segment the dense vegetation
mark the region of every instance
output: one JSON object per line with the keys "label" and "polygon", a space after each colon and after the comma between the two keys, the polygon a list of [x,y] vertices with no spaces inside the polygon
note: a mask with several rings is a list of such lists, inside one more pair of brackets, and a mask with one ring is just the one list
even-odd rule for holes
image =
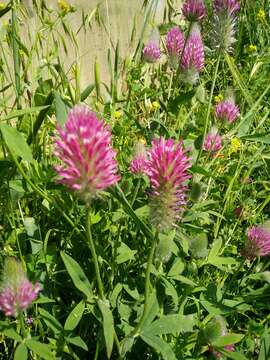
{"label": "dense vegetation", "polygon": [[[19,0],[0,5],[1,26],[0,123],[0,262],[3,275],[0,296],[0,359],[206,359],[215,358],[268,360],[270,356],[269,308],[270,304],[270,275],[269,268],[270,238],[269,220],[270,200],[269,189],[270,37],[269,1],[225,0],[205,1],[187,1],[183,9],[171,0],[167,0],[162,24],[153,24],[157,1],[144,1],[141,11],[143,22],[141,31],[134,26],[130,39],[135,49],[121,59],[118,42],[103,54],[108,58],[109,83],[103,83],[98,62],[92,69],[95,81],[82,90],[79,58],[68,67],[61,59],[69,56],[71,48],[78,52],[76,37],[82,31],[93,32],[92,25],[105,27],[99,5],[88,14],[82,13],[82,22],[78,30],[69,27],[69,16],[78,9],[60,0],[58,10],[51,9],[45,0],[33,1],[33,12],[40,30],[28,37],[24,34],[29,11]],[[146,38],[148,26],[155,26],[160,38]]]}

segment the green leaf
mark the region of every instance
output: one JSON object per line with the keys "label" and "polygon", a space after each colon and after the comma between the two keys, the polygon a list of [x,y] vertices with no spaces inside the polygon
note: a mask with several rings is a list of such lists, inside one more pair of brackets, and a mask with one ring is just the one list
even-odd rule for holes
{"label": "green leaf", "polygon": [[[228,359],[237,360],[248,360],[244,355],[238,352],[225,350],[224,348],[219,348],[216,350],[222,354],[226,355],[227,360]],[[269,358],[265,359],[268,360],[268,359]]]}
{"label": "green leaf", "polygon": [[174,315],[169,315],[161,317],[160,319],[156,320],[147,326],[142,329],[142,334],[153,335],[174,334],[178,334],[181,332],[191,332],[196,323],[194,315],[186,315],[172,314]]}
{"label": "green leaf", "polygon": [[265,329],[265,331],[262,337],[261,338],[261,346],[259,354],[258,360],[268,360],[270,357],[270,336],[267,329]]}
{"label": "green leaf", "polygon": [[168,274],[169,277],[173,277],[182,273],[185,267],[185,265],[182,259],[180,258],[176,258]]}
{"label": "green leaf", "polygon": [[223,239],[219,238],[215,240],[209,253],[208,257],[208,261],[209,263],[213,263],[218,255],[219,252],[222,245],[222,240]]}
{"label": "green leaf", "polygon": [[143,341],[144,341],[149,345],[155,349],[157,353],[161,353],[162,356],[164,360],[177,360],[175,355],[170,345],[157,336],[146,333],[148,334],[142,334],[140,335]]}
{"label": "green leaf", "polygon": [[208,252],[207,248],[208,246],[208,239],[206,234],[204,233],[200,233],[190,239],[190,242],[189,247],[191,252],[193,256],[199,258],[203,258],[207,256]]}
{"label": "green leaf", "polygon": [[45,109],[49,107],[47,106],[36,106],[38,107],[33,107],[25,109],[17,110],[9,112],[9,114],[5,116],[1,117],[2,122],[3,121],[6,121],[14,118],[21,117],[24,115],[31,114],[31,113],[40,112],[40,111]]}
{"label": "green leaf", "polygon": [[86,276],[84,272],[81,268],[79,264],[71,257],[63,252],[61,252],[61,256],[67,270],[76,288],[86,295],[87,299],[92,298],[93,294],[92,293],[92,288],[89,281]]}
{"label": "green leaf", "polygon": [[83,101],[89,96],[94,89],[95,88],[95,84],[91,84],[87,86],[83,91],[80,96],[80,100]]}
{"label": "green leaf", "polygon": [[5,124],[1,124],[0,127],[2,134],[6,144],[11,152],[15,154],[16,156],[20,157],[24,160],[29,162],[33,162],[33,158],[31,150],[22,134],[19,132],[14,128],[10,126]]}
{"label": "green leaf", "polygon": [[77,304],[71,312],[66,320],[64,327],[64,330],[69,331],[70,331],[74,330],[80,321],[83,315],[85,307],[85,303],[83,299],[82,301]]}
{"label": "green leaf", "polygon": [[103,330],[106,347],[107,353],[107,357],[110,358],[112,352],[114,339],[114,325],[113,316],[108,304],[101,300],[98,300],[98,305],[103,317]]}
{"label": "green leaf", "polygon": [[120,247],[118,247],[117,252],[117,256],[116,260],[117,264],[120,264],[125,262],[130,261],[135,259],[134,255],[137,253],[137,250],[131,250],[125,243],[121,243]]}
{"label": "green leaf", "polygon": [[9,327],[2,329],[1,328],[1,332],[6,336],[18,342],[21,342],[22,340],[21,336],[18,334],[14,328],[11,327],[7,328]]}
{"label": "green leaf", "polygon": [[55,360],[55,357],[52,352],[49,346],[50,345],[45,344],[35,340],[30,339],[25,341],[25,345],[32,351],[43,359],[46,360]]}
{"label": "green leaf", "polygon": [[14,354],[14,360],[27,360],[28,358],[28,351],[26,346],[23,343],[19,344],[19,347],[18,345]]}
{"label": "green leaf", "polygon": [[69,343],[81,348],[85,350],[86,351],[88,351],[88,348],[86,344],[81,338],[80,336],[77,336],[73,337],[65,337],[65,340]]}
{"label": "green leaf", "polygon": [[222,347],[240,342],[242,340],[245,335],[243,334],[230,333],[230,334],[225,335],[220,337],[212,343],[213,346]]}
{"label": "green leaf", "polygon": [[266,134],[253,134],[248,136],[244,136],[240,137],[241,140],[245,140],[249,141],[260,142],[266,144],[270,144],[270,134],[268,133]]}
{"label": "green leaf", "polygon": [[63,331],[63,327],[62,326],[59,322],[55,317],[45,310],[41,308],[39,308],[40,316],[41,314],[42,318],[48,327],[56,334],[58,334]]}
{"label": "green leaf", "polygon": [[62,99],[60,95],[57,91],[54,91],[55,104],[56,112],[56,118],[57,120],[60,124],[62,126],[64,125],[67,119],[68,112],[68,108],[67,106]]}

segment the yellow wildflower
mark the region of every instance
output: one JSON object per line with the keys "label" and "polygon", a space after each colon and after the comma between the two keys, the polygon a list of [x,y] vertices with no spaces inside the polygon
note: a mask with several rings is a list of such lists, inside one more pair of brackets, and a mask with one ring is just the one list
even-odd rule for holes
{"label": "yellow wildflower", "polygon": [[58,6],[60,10],[66,13],[70,11],[71,9],[71,7],[69,3],[65,0],[58,0]]}
{"label": "yellow wildflower", "polygon": [[146,99],[145,103],[146,109],[150,112],[152,112],[154,109],[152,102],[151,103],[150,99]]}
{"label": "yellow wildflower", "polygon": [[159,102],[157,101],[153,101],[153,103],[152,104],[154,109],[157,110],[160,106]]}
{"label": "yellow wildflower", "polygon": [[145,145],[146,144],[146,140],[143,136],[139,136],[141,137],[138,137],[138,142]]}
{"label": "yellow wildflower", "polygon": [[262,9],[260,9],[257,14],[257,20],[263,22],[265,21],[266,17],[265,11]]}
{"label": "yellow wildflower", "polygon": [[113,115],[115,119],[120,119],[122,116],[122,112],[119,110],[115,110],[117,111],[114,111]]}
{"label": "yellow wildflower", "polygon": [[246,49],[249,54],[251,54],[257,51],[257,46],[252,44],[250,44]]}
{"label": "yellow wildflower", "polygon": [[218,103],[222,101],[223,99],[223,95],[221,94],[217,94],[219,95],[215,96],[214,101],[215,99],[215,103]]}
{"label": "yellow wildflower", "polygon": [[241,140],[235,137],[231,139],[231,143],[229,148],[229,152],[230,154],[235,153],[237,153],[241,148]]}
{"label": "yellow wildflower", "polygon": [[0,2],[0,10],[3,10],[6,6],[6,4],[2,2]]}

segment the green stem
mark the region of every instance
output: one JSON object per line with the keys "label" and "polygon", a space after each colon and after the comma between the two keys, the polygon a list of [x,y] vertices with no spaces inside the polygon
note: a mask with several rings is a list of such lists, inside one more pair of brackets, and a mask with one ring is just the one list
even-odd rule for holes
{"label": "green stem", "polygon": [[26,331],[25,327],[24,316],[22,312],[19,312],[18,316],[20,325],[20,331],[23,338],[26,338]]}
{"label": "green stem", "polygon": [[18,42],[17,37],[18,37],[17,30],[17,20],[15,7],[16,7],[15,1],[13,1],[12,4],[11,28],[12,32],[12,42],[13,62],[14,66],[15,82],[15,87],[16,97],[17,109],[21,109],[20,96],[21,91],[20,86],[20,59]]}
{"label": "green stem", "polygon": [[86,213],[86,233],[88,245],[93,259],[95,270],[97,282],[98,291],[99,295],[102,300],[106,300],[105,299],[103,288],[103,284],[101,279],[99,267],[98,260],[92,236],[91,228],[90,213],[90,208],[88,205]]}
{"label": "green stem", "polygon": [[133,207],[133,205],[136,199],[141,183],[141,178],[139,178],[137,183],[136,186],[132,199],[130,203],[131,207]]}
{"label": "green stem", "polygon": [[221,53],[219,52],[217,60],[215,69],[214,76],[210,92],[210,94],[207,111],[203,134],[202,142],[195,164],[197,164],[202,153],[203,146],[206,135],[209,125],[210,114],[212,105],[212,100],[215,86],[218,72],[220,62],[221,58]]}
{"label": "green stem", "polygon": [[221,301],[221,303],[224,299],[225,295],[226,295],[229,288],[229,285],[233,283],[243,266],[245,262],[246,259],[244,257],[240,263],[237,269],[233,274],[232,278],[231,279],[227,284],[225,287],[225,289],[222,296]]}
{"label": "green stem", "polygon": [[156,234],[152,244],[148,259],[146,271],[145,281],[144,302],[144,306],[143,313],[140,320],[134,330],[133,335],[134,336],[136,336],[139,332],[146,318],[149,306],[150,295],[150,291],[151,281],[150,283],[151,268],[153,261],[155,251],[157,243],[158,235],[158,231],[156,231]]}

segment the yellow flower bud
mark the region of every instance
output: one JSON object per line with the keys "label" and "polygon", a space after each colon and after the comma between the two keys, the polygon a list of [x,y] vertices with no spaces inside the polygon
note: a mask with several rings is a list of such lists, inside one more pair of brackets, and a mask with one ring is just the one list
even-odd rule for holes
{"label": "yellow flower bud", "polygon": [[159,102],[157,101],[153,101],[152,106],[153,104],[154,109],[157,110],[160,106]]}
{"label": "yellow flower bud", "polygon": [[222,101],[223,99],[223,95],[221,94],[217,94],[219,95],[215,96],[214,101],[215,99],[215,103],[218,103]]}
{"label": "yellow flower bud", "polygon": [[257,20],[262,22],[265,21],[266,17],[265,11],[262,9],[261,8],[258,12],[256,18],[257,16]]}
{"label": "yellow flower bud", "polygon": [[231,143],[229,148],[229,152],[230,154],[234,153],[238,153],[236,152],[240,151],[242,145],[241,140],[236,137],[231,139]]}
{"label": "yellow flower bud", "polygon": [[251,53],[249,54],[256,52],[257,50],[257,46],[252,44],[251,43],[248,47],[247,45],[247,49],[246,49],[248,53]]}
{"label": "yellow flower bud", "polygon": [[122,117],[122,112],[119,110],[115,110],[117,111],[114,111],[113,115],[115,119],[118,119]]}
{"label": "yellow flower bud", "polygon": [[71,7],[69,3],[65,0],[58,0],[58,6],[60,10],[66,13],[70,11]]}

